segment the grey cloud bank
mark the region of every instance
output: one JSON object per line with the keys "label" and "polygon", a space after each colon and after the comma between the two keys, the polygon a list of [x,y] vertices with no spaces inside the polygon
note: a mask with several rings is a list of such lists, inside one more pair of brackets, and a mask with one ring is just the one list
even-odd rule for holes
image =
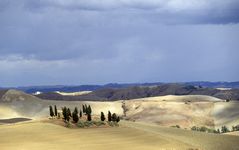
{"label": "grey cloud bank", "polygon": [[234,81],[238,80],[239,71],[238,67],[239,63],[237,56],[239,56],[239,24],[239,1],[235,0],[231,0],[225,1],[219,0],[193,0],[189,1],[183,0],[171,0],[167,1],[159,0],[137,0],[123,0],[119,1],[113,0],[105,0],[101,1],[91,0],[86,1],[80,0],[41,0],[37,1],[29,0],[2,0],[0,3],[0,80],[0,86],[7,86],[57,84],[101,84],[111,82],[146,82],[163,81],[167,82],[200,80],[215,81]]}

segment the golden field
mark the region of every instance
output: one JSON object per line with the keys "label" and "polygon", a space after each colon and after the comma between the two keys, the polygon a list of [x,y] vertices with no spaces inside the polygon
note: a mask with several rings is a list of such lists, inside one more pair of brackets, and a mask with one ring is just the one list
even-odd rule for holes
{"label": "golden field", "polygon": [[0,146],[1,150],[27,150],[25,149],[38,150],[46,149],[53,150],[75,149],[88,150],[119,150],[130,150],[134,149],[143,150],[184,150],[192,149],[207,150],[235,150],[239,149],[239,143],[238,145],[239,136],[221,135],[204,133],[196,132],[180,129],[161,127],[151,124],[133,122],[123,121],[121,122],[119,127],[105,128],[77,129],[71,129],[50,123],[46,123],[39,121],[31,121],[29,122],[18,123],[13,125],[0,125]]}

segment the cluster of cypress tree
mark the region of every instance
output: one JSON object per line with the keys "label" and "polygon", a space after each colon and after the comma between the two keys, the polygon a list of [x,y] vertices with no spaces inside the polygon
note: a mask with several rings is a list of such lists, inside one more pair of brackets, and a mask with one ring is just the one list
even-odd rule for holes
{"label": "cluster of cypress tree", "polygon": [[[91,117],[92,110],[90,105],[86,106],[88,105],[83,105],[83,112],[80,110],[79,112],[76,106],[74,110],[71,114],[71,112],[70,108],[64,107],[63,106],[62,111],[63,119],[68,122],[69,122],[70,118],[72,118],[72,119],[76,124],[79,120],[79,118],[81,118],[84,112],[85,115],[87,115],[87,120],[90,121],[92,120]],[[50,111],[51,113],[51,108]]]}
{"label": "cluster of cypress tree", "polygon": [[49,110],[50,114],[51,117],[58,116],[57,108],[55,104],[54,106],[54,110],[53,112],[53,107],[51,106],[49,106]]}
{"label": "cluster of cypress tree", "polygon": [[90,121],[92,120],[91,116],[92,110],[90,105],[87,106],[86,104],[81,106],[83,107],[82,110],[83,108],[83,112],[86,116],[87,114],[87,120]]}
{"label": "cluster of cypress tree", "polygon": [[116,115],[116,113],[111,114],[110,110],[109,112],[108,110],[108,121],[111,122],[111,121],[115,122],[119,122],[120,121],[120,117]]}
{"label": "cluster of cypress tree", "polygon": [[72,114],[72,118],[75,123],[77,123],[79,121],[78,110],[76,106]]}
{"label": "cluster of cypress tree", "polygon": [[68,122],[69,122],[69,121],[72,116],[70,108],[64,107],[63,106],[62,111],[63,119]]}
{"label": "cluster of cypress tree", "polygon": [[70,118],[72,118],[72,120],[76,123],[80,120],[78,119],[82,117],[82,113],[81,109],[79,113],[77,108],[76,106],[74,110],[71,114],[71,112],[70,108],[64,107],[63,106],[62,111],[63,119],[68,122],[69,122]]}
{"label": "cluster of cypress tree", "polygon": [[[71,114],[71,112],[70,108],[65,107],[65,105],[62,109],[62,111],[63,119],[66,121],[64,122],[69,122],[71,118],[76,124],[79,120],[79,118],[81,118],[83,114],[87,115],[87,121],[91,121],[92,119],[91,115],[92,111],[91,106],[89,105],[87,106],[86,104],[81,106],[83,111],[78,111],[77,107],[76,106],[74,110]],[[111,114],[110,110],[109,112],[108,110],[108,121],[111,122],[118,122],[120,121],[120,117],[116,115],[116,113]],[[58,116],[59,118],[59,113],[57,112],[57,108],[55,104],[54,108],[54,112],[52,106],[49,106],[50,115],[51,117]],[[103,112],[101,112],[101,116],[100,117],[101,121],[105,121],[105,116]]]}

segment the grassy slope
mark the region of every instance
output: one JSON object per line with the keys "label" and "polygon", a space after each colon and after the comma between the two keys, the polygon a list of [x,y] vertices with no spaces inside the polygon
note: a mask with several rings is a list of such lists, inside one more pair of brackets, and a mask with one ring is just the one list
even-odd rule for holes
{"label": "grassy slope", "polygon": [[63,149],[100,150],[127,150],[136,149],[140,150],[179,149],[185,150],[189,148],[195,148],[207,150],[228,150],[239,149],[239,137],[235,136],[207,134],[170,128],[165,128],[147,124],[128,122],[125,121],[121,123],[121,127],[111,128],[82,129],[70,129],[49,123],[35,122],[30,122],[13,125],[0,125],[0,146],[1,150],[12,150],[29,149],[33,150],[50,149],[65,150]]}

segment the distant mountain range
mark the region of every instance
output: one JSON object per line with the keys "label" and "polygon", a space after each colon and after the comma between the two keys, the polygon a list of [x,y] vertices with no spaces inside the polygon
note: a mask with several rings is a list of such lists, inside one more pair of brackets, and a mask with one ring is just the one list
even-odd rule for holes
{"label": "distant mountain range", "polygon": [[[34,93],[39,91],[44,93],[49,92],[59,91],[64,92],[69,92],[88,91],[93,91],[101,89],[110,88],[116,88],[116,89],[132,87],[137,86],[157,86],[165,84],[169,84],[167,83],[160,82],[156,82],[154,83],[135,83],[123,84],[113,83],[102,85],[89,85],[69,86],[64,85],[48,86],[34,86],[20,87],[16,87],[0,88],[3,89],[14,89],[23,91],[27,93]],[[178,84],[180,84],[197,86],[209,88],[234,88],[232,89],[238,88],[239,90],[239,82],[209,82],[201,81],[197,81],[195,82],[182,82]]]}
{"label": "distant mountain range", "polygon": [[[87,100],[88,101],[105,101],[124,100],[141,98],[148,97],[160,96],[171,95],[206,95],[216,97],[222,99],[235,100],[239,100],[239,82],[198,82],[176,83],[162,83],[145,83],[123,84],[117,84],[95,85],[91,85],[69,86],[38,86],[26,87],[10,88],[13,89],[20,90],[32,94],[38,92],[36,96],[42,99],[54,100],[77,101]],[[54,91],[67,92],[89,91],[93,91],[87,94],[79,95],[63,95]],[[0,95],[6,91],[7,90],[1,90]]]}
{"label": "distant mountain range", "polygon": [[110,87],[98,89],[92,92],[85,94],[81,95],[71,96],[62,95],[58,93],[54,92],[49,92],[43,93],[36,95],[38,97],[42,99],[55,100],[76,101],[82,100],[87,101],[104,101],[125,100],[141,98],[158,96],[173,95],[206,95],[215,97],[226,100],[239,100],[239,89],[223,88],[219,88],[221,89],[214,88],[204,87],[200,85],[198,86],[183,84],[161,84],[163,85],[151,86],[133,86],[122,88],[108,88]]}

